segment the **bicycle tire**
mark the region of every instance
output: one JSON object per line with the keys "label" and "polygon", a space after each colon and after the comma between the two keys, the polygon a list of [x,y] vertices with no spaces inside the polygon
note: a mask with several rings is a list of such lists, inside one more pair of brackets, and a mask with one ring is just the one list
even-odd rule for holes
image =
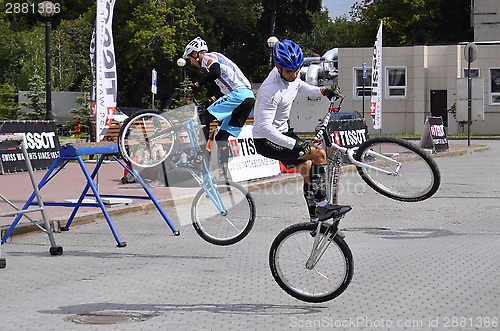
{"label": "bicycle tire", "polygon": [[227,212],[226,216],[221,214],[214,203],[203,188],[198,191],[193,200],[191,207],[191,215],[192,223],[194,228],[201,238],[212,244],[225,246],[234,244],[245,238],[249,233],[255,222],[256,209],[254,201],[251,195],[239,184],[229,181],[216,181],[214,185],[220,197]]}
{"label": "bicycle tire", "polygon": [[[437,165],[433,158],[420,148],[411,142],[399,138],[391,137],[376,137],[368,140],[361,144],[356,152],[355,159],[361,162],[366,163],[387,171],[395,171],[395,166],[378,156],[383,155],[399,162],[400,167],[397,172],[389,175],[376,170],[360,166],[355,167],[363,180],[373,189],[377,192],[392,199],[405,202],[415,202],[422,201],[431,197],[436,193],[440,185],[441,176]],[[371,153],[372,150],[377,153]]]}
{"label": "bicycle tire", "polygon": [[[316,265],[310,271],[305,265],[310,255],[317,229],[317,223],[298,223],[290,226],[281,231],[274,240],[270,248],[269,261],[271,272],[276,282],[286,293],[299,300],[316,303],[332,300],[340,295],[346,290],[352,279],[354,271],[353,257],[348,245],[338,233],[332,240]],[[321,230],[322,235],[326,230],[325,225]]]}
{"label": "bicycle tire", "polygon": [[176,137],[176,132],[171,129],[173,126],[173,121],[160,111],[154,110],[142,110],[129,117],[123,124],[120,130],[118,141],[119,150],[123,158],[130,164],[142,168],[147,168],[156,166],[172,158],[177,150],[179,143]]}

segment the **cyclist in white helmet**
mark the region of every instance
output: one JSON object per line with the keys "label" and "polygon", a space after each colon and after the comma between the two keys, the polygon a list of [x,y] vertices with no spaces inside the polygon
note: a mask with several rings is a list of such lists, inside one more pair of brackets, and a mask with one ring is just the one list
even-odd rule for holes
{"label": "cyclist in white helmet", "polygon": [[253,138],[257,152],[269,158],[280,160],[286,167],[296,167],[297,172],[301,174],[304,180],[303,189],[311,221],[315,222],[326,220],[349,211],[351,207],[347,206],[333,205],[326,200],[326,174],[325,170],[326,154],[324,150],[309,142],[300,139],[289,126],[290,111],[294,100],[298,93],[304,93],[309,95],[326,96],[329,100],[339,92],[336,87],[319,87],[313,86],[301,80],[299,74],[304,62],[304,58],[301,48],[294,42],[290,40],[276,42],[273,51],[273,56],[275,67],[262,84],[258,92],[254,112]]}
{"label": "cyclist in white helmet", "polygon": [[229,135],[237,137],[246,121],[254,105],[255,99],[250,83],[236,64],[222,54],[217,52],[208,52],[208,47],[205,41],[199,37],[197,37],[187,44],[182,58],[188,59],[193,66],[206,69],[208,72],[206,76],[192,85],[193,90],[210,82],[214,82],[220,88],[220,94],[211,97],[212,104],[208,106],[207,111],[200,113],[200,123],[207,126],[204,129],[205,138],[208,139],[209,129],[209,124],[215,119],[221,122],[221,127],[215,138],[217,142],[222,159],[222,162],[226,162],[229,154],[228,141]]}

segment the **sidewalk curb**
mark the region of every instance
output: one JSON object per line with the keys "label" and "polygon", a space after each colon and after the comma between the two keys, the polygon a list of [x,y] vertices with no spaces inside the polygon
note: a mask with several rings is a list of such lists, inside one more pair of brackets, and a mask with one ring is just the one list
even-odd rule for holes
{"label": "sidewalk curb", "polygon": [[[269,188],[278,183],[283,184],[303,181],[299,174],[293,173],[291,174],[281,174],[275,177],[260,179],[239,184],[243,185],[250,193],[259,191],[261,189]],[[157,207],[150,201],[129,205],[106,208],[111,219],[129,213],[137,212],[150,213],[154,212],[158,213]],[[452,151],[439,152],[431,155],[433,158],[458,156],[486,151],[492,149],[488,146],[484,145],[475,145],[468,147],[462,148]],[[101,209],[97,207],[96,212],[88,212],[82,215],[76,215],[73,220],[72,227],[96,222],[104,219]],[[174,207],[179,204],[191,203],[194,195],[188,195],[178,198],[173,198],[157,199],[158,202],[168,215],[168,208]],[[19,223],[14,230],[8,239],[7,242],[16,236],[29,235],[33,232],[41,230],[38,226],[31,223]],[[54,232],[58,233],[61,232],[61,228],[65,226],[67,219],[57,218],[49,221]],[[355,165],[344,165],[341,173],[348,173],[356,171]],[[0,230],[0,236],[3,237],[9,226],[3,226]],[[42,227],[43,221],[38,221],[37,224]]]}

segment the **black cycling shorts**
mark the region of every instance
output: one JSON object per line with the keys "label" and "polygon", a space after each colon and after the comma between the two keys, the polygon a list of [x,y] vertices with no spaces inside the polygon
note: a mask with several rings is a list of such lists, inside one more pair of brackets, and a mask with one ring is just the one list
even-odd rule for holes
{"label": "black cycling shorts", "polygon": [[[262,155],[269,158],[278,160],[282,162],[287,168],[294,167],[306,161],[305,159],[299,159],[300,153],[299,155],[300,149],[295,147],[292,149],[279,145],[264,138],[254,138],[254,142],[257,152]],[[298,140],[302,140],[293,132],[292,128],[287,132],[283,134],[287,136]]]}

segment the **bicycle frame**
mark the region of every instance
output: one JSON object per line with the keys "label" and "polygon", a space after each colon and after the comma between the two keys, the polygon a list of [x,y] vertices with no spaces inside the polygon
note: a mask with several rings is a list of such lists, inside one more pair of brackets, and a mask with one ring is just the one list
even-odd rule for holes
{"label": "bicycle frame", "polygon": [[371,150],[368,155],[378,156],[376,157],[383,159],[396,165],[397,167],[395,171],[390,171],[356,160],[354,156],[358,148],[357,147],[349,148],[343,147],[335,143],[333,139],[333,135],[328,131],[328,124],[330,120],[332,114],[340,111],[343,98],[340,98],[339,105],[336,107],[334,106],[335,100],[331,101],[328,112],[321,121],[320,128],[312,140],[314,143],[318,143],[322,140],[325,139],[327,146],[333,148],[338,151],[343,155],[347,155],[348,160],[354,165],[360,167],[376,170],[382,173],[395,176],[397,175],[401,165],[401,163],[391,158]]}
{"label": "bicycle frame", "polygon": [[192,118],[182,123],[183,127],[185,127],[189,137],[191,146],[194,152],[194,157],[198,159],[199,157],[202,161],[201,163],[202,167],[197,173],[192,169],[188,169],[191,174],[214,204],[223,216],[227,215],[227,211],[224,206],[218,191],[216,190],[213,179],[214,178],[210,172],[205,156],[199,151],[198,146],[199,136],[198,138],[197,131],[199,126],[195,118]]}
{"label": "bicycle frame", "polygon": [[[206,159],[202,152],[199,149],[199,140],[198,131],[201,127],[198,123],[197,118],[198,110],[196,104],[192,117],[181,124],[173,126],[167,130],[155,134],[149,137],[146,143],[152,142],[178,132],[185,129],[188,134],[190,145],[194,153],[194,158],[200,160],[201,169],[200,167],[196,172],[195,169],[186,168],[204,191],[216,207],[221,215],[226,216],[227,214],[227,210],[224,206],[220,196],[214,184],[214,178],[210,172],[208,164]],[[177,166],[182,163],[178,161]]]}

